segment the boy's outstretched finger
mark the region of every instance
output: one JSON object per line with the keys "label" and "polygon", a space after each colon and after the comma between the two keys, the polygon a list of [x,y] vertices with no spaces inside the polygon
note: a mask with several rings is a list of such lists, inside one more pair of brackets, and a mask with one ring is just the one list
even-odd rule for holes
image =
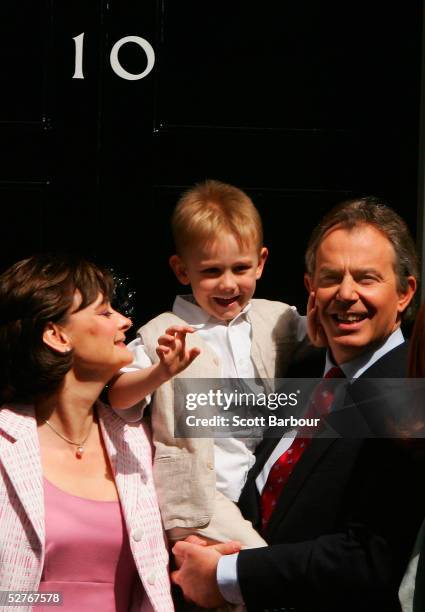
{"label": "boy's outstretched finger", "polygon": [[166,334],[175,336],[176,334],[180,333],[184,334],[188,333],[192,333],[196,331],[193,327],[186,325],[173,325],[166,329],[165,332]]}
{"label": "boy's outstretched finger", "polygon": [[171,350],[170,347],[165,346],[161,345],[163,346],[159,346],[156,348],[156,352],[159,357],[167,355],[170,351]]}
{"label": "boy's outstretched finger", "polygon": [[158,344],[164,344],[168,346],[173,346],[176,341],[176,337],[175,335],[167,334],[163,334],[157,339]]}
{"label": "boy's outstretched finger", "polygon": [[176,332],[176,341],[180,343],[179,350],[180,359],[184,359],[186,352],[186,334],[183,332],[178,331],[180,332]]}

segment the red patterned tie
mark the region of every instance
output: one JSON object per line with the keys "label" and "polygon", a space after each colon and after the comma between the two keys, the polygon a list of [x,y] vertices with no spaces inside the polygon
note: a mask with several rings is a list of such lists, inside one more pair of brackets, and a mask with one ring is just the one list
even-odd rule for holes
{"label": "red patterned tie", "polygon": [[[276,461],[269,473],[266,484],[263,490],[261,498],[262,530],[266,528],[275,507],[278,499],[296,464],[311,441],[311,438],[301,438],[296,437],[292,444]],[[307,414],[307,418],[329,413],[334,397],[333,387],[329,385],[323,380],[316,388],[313,394]],[[337,378],[341,378],[346,377],[339,367],[332,367],[325,375],[324,379]]]}

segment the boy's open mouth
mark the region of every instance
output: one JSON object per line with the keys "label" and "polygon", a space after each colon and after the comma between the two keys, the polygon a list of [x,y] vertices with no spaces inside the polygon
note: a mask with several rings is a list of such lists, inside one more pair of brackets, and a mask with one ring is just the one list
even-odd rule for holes
{"label": "boy's open mouth", "polygon": [[228,306],[236,302],[239,296],[237,295],[230,298],[226,298],[216,297],[212,298],[221,306]]}

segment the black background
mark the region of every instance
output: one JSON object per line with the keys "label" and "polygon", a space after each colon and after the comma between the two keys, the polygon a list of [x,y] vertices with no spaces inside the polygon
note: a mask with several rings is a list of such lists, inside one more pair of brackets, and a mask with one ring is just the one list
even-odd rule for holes
{"label": "black background", "polygon": [[[422,1],[388,3],[381,0],[349,2],[306,0],[253,3],[246,0],[138,0],[72,0],[2,1],[0,11],[1,94],[0,99],[0,181],[1,217],[0,270],[16,260],[40,250],[67,250],[79,252],[111,265],[130,278],[137,294],[136,317],[138,324],[170,306],[179,287],[166,263],[173,250],[169,226],[170,213],[180,192],[197,181],[212,177],[235,184],[249,193],[262,214],[270,257],[256,295],[297,304],[304,311],[303,254],[311,228],[332,205],[346,197],[371,194],[384,197],[407,221],[415,234],[417,217],[422,16]],[[143,36],[155,48],[155,67],[146,78],[128,82],[112,71],[108,57],[114,42],[127,35]],[[129,43],[121,48],[119,61],[129,72],[142,73],[147,58],[139,46]],[[84,80],[73,79],[75,46],[72,38],[84,32]]]}

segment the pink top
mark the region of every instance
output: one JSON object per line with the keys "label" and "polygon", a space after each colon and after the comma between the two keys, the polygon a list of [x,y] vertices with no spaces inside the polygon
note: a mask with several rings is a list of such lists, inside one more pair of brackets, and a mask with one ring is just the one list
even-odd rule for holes
{"label": "pink top", "polygon": [[[119,501],[98,501],[82,498],[63,491],[44,478],[45,506],[46,547],[45,561],[39,590],[45,592],[60,591],[63,596],[63,604],[59,609],[63,612],[101,611],[106,612],[127,612],[130,606],[133,587],[138,575],[130,548],[126,529]],[[54,608],[37,606],[36,611],[44,610],[51,612]]]}

